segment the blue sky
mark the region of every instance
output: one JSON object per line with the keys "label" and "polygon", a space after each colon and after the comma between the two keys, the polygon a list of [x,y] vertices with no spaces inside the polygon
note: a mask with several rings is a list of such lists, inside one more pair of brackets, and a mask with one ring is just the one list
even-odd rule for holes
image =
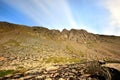
{"label": "blue sky", "polygon": [[84,29],[90,32],[98,34],[116,35],[120,36],[120,1],[118,0],[78,0],[0,0],[0,21],[5,21],[13,23],[22,24],[32,26],[41,26],[46,27],[50,29],[57,29],[61,30],[65,28],[68,29],[74,28],[75,29]]}

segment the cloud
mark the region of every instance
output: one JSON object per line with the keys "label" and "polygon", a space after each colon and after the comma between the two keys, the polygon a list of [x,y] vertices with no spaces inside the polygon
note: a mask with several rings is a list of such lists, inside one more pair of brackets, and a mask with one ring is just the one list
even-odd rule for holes
{"label": "cloud", "polygon": [[112,34],[119,35],[120,37],[120,0],[103,0],[104,7],[109,13],[109,19],[110,23],[109,21],[109,28],[108,26],[104,32],[108,34]]}
{"label": "cloud", "polygon": [[25,14],[35,22],[40,25],[43,24],[47,25],[45,24],[47,24],[53,27],[54,28],[56,28],[61,29],[61,28],[62,27],[56,27],[59,25],[63,25],[62,29],[66,26],[64,25],[69,25],[71,26],[67,26],[67,28],[78,28],[78,26],[75,21],[71,10],[69,5],[68,4],[67,0],[4,0],[4,2],[11,6],[12,6],[18,10]]}
{"label": "cloud", "polygon": [[53,24],[59,23],[57,24],[61,25],[65,23],[63,22],[67,22],[69,24],[65,26],[71,25],[68,27],[71,28],[78,28],[78,26],[75,21],[71,10],[69,5],[68,4],[67,0],[43,0],[43,1],[46,5],[44,6],[47,6],[52,20],[54,21]]}
{"label": "cloud", "polygon": [[67,0],[63,0],[62,5],[63,3],[64,12],[65,12],[69,22],[71,24],[72,28],[79,28],[74,19],[71,11],[69,6],[66,1]]}

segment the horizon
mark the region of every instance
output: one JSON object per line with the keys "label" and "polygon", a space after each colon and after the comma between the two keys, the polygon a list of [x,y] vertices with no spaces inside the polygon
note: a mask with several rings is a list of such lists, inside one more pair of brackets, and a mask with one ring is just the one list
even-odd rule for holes
{"label": "horizon", "polygon": [[97,0],[99,1],[93,0],[90,1],[86,0],[56,0],[31,0],[27,1],[21,0],[0,0],[1,5],[0,6],[0,21],[3,21],[16,24],[20,24],[30,26],[42,26],[49,29],[57,29],[61,31],[61,30],[66,29],[68,30],[73,29],[83,29],[88,31],[89,32],[96,34],[111,35],[120,36],[120,18],[119,13],[120,15],[120,9],[119,11],[120,5],[119,7],[120,1],[118,0],[116,0],[116,2],[113,0],[105,0],[107,1],[101,0]]}

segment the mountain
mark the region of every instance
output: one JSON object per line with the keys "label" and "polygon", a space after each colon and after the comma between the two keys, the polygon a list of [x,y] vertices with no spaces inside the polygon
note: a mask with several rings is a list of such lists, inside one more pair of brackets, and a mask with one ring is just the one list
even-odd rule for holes
{"label": "mountain", "polygon": [[[51,65],[56,65],[67,64],[83,62],[87,61],[98,60],[120,60],[120,38],[119,36],[105,35],[94,34],[82,29],[79,30],[75,29],[68,30],[64,29],[60,32],[59,30],[50,29],[39,26],[29,26],[16,24],[5,22],[0,22],[0,68],[1,70],[8,69],[15,69],[22,68],[29,69],[39,67],[45,67]],[[118,66],[119,68],[120,70],[120,66]]]}

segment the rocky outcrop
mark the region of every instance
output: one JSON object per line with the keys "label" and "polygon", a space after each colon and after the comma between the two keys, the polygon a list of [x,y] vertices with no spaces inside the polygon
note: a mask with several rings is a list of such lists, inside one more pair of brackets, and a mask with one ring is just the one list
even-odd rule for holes
{"label": "rocky outcrop", "polygon": [[96,41],[98,36],[88,32],[82,29],[80,30],[72,29],[69,31],[65,29],[60,33],[62,34],[61,37],[62,35],[65,39],[79,43],[82,43],[88,41]]}

